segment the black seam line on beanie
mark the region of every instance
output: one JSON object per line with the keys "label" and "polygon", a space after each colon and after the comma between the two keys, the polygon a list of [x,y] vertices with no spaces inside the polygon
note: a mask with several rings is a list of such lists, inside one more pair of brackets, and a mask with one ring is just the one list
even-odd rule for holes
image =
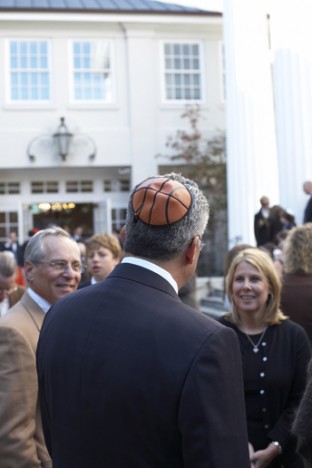
{"label": "black seam line on beanie", "polygon": [[[164,185],[171,179],[165,178],[164,177],[164,181],[157,191],[155,191],[154,197],[152,205],[150,209],[148,221],[148,224],[151,224],[151,221],[152,211],[156,201],[157,194],[160,193]],[[166,215],[166,221],[168,224],[168,220]],[[149,186],[148,187],[149,189]]]}
{"label": "black seam line on beanie", "polygon": [[191,203],[189,207],[184,203],[178,197],[174,196],[174,192],[180,189],[177,187],[173,189],[169,194],[168,192],[168,197],[166,203],[166,207],[165,212],[166,216],[167,224],[174,224],[170,222],[169,221],[169,212],[168,214],[169,206],[169,202],[173,199],[177,201],[186,209],[186,213],[179,219],[175,222],[177,222],[181,220],[186,216],[190,209],[192,204],[192,196],[190,192],[187,187],[183,184],[182,184],[186,189],[189,193],[191,198]]}
{"label": "black seam line on beanie", "polygon": [[[146,194],[147,192],[146,187],[141,187],[143,188],[138,188],[138,189],[135,193],[139,191],[140,190],[144,190],[144,194],[143,199],[140,206],[137,209],[134,213],[136,218],[140,219],[139,218],[139,216],[144,204],[146,198]],[[133,201],[132,202],[133,204]]]}
{"label": "black seam line on beanie", "polygon": [[188,206],[180,199],[174,195],[174,192],[180,189],[179,188],[179,187],[174,188],[170,194],[171,197],[178,201],[179,201],[180,204],[184,206],[187,211],[187,213],[190,209],[192,205],[193,199],[192,195],[188,188],[183,184],[180,184],[184,186],[184,187],[188,192],[190,196],[191,200],[191,202],[189,206]]}
{"label": "black seam line on beanie", "polygon": [[[137,192],[141,190],[144,190],[144,195],[141,204],[134,213],[134,220],[140,219],[140,214],[144,205],[147,193],[147,189],[151,188],[151,184],[158,178],[153,177],[145,180],[149,180],[150,179],[151,181],[147,186],[139,188],[135,191]],[[157,192],[155,188],[154,202],[151,208],[151,211],[154,205]],[[145,224],[152,224],[150,223],[151,217],[151,213],[150,213],[148,221],[149,222]],[[172,179],[164,178],[165,182]],[[147,181],[143,181],[142,183],[146,182]]]}

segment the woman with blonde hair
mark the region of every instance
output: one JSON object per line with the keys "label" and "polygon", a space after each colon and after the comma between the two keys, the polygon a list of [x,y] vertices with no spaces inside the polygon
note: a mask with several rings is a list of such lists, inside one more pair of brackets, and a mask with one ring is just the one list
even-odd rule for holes
{"label": "woman with blonde hair", "polygon": [[243,367],[245,399],[251,466],[259,468],[272,467],[298,468],[303,466],[301,460],[295,451],[296,442],[291,432],[292,421],[294,412],[299,403],[305,387],[306,369],[311,353],[308,338],[303,328],[289,320],[280,309],[281,282],[272,260],[267,253],[257,248],[248,248],[237,254],[231,263],[226,280],[227,293],[233,309],[219,320],[222,324],[232,328],[237,334],[240,344]]}

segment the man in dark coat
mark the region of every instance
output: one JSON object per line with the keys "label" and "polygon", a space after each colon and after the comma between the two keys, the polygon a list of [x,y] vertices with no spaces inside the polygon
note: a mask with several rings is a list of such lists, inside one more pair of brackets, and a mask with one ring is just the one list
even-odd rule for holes
{"label": "man in dark coat", "polygon": [[182,303],[177,291],[194,275],[208,218],[208,202],[195,183],[175,174],[149,178],[134,188],[130,198],[126,223],[125,258],[103,282],[72,294],[70,298],[60,301],[50,309],[43,325],[38,345],[37,360],[43,425],[47,445],[55,468],[73,467],[78,468],[213,468],[250,468],[244,404],[241,361],[238,341],[234,332]]}
{"label": "man in dark coat", "polygon": [[271,237],[270,218],[269,219],[270,213],[269,200],[267,196],[263,196],[260,200],[261,207],[259,211],[255,214],[254,219],[254,232],[256,240],[257,246],[263,245],[271,241]]}
{"label": "man in dark coat", "polygon": [[303,189],[305,193],[305,194],[309,195],[309,199],[306,206],[304,213],[304,216],[303,223],[312,222],[312,181],[306,181],[303,185]]}

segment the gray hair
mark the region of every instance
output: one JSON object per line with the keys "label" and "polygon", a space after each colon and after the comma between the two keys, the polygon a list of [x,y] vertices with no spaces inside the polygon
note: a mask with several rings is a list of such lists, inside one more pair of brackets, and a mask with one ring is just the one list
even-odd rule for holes
{"label": "gray hair", "polygon": [[3,251],[5,252],[0,252],[0,273],[3,277],[7,278],[11,277],[16,274],[17,270],[17,263],[13,253],[8,251]]}
{"label": "gray hair", "polygon": [[159,226],[151,226],[144,223],[139,220],[135,222],[135,215],[132,204],[132,198],[135,191],[139,184],[134,188],[130,197],[127,214],[126,227],[125,251],[134,255],[146,258],[158,260],[169,260],[174,258],[184,251],[196,235],[201,238],[206,228],[209,216],[209,206],[206,198],[195,182],[185,178],[180,174],[172,173],[162,176],[179,182],[186,186],[192,197],[192,203],[189,211],[182,219],[175,223],[169,225]]}
{"label": "gray hair", "polygon": [[70,235],[70,234],[61,228],[56,226],[50,227],[39,231],[29,239],[25,251],[24,259],[30,261],[35,264],[39,263],[45,255],[44,240],[51,236],[58,237],[62,236],[70,239],[76,243],[76,242]]}

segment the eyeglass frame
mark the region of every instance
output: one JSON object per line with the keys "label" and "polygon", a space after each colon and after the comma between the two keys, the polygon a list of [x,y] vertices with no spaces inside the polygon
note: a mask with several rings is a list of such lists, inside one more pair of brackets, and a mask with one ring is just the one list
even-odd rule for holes
{"label": "eyeglass frame", "polygon": [[[64,260],[56,260],[54,261],[46,262],[42,261],[36,262],[32,262],[38,265],[42,264],[48,266],[56,271],[58,271],[64,273],[68,270],[69,266],[75,273],[79,273],[81,274],[85,271],[86,267],[86,265],[79,263],[77,263],[77,270],[72,266],[74,265]],[[79,264],[79,269],[78,267]]]}

